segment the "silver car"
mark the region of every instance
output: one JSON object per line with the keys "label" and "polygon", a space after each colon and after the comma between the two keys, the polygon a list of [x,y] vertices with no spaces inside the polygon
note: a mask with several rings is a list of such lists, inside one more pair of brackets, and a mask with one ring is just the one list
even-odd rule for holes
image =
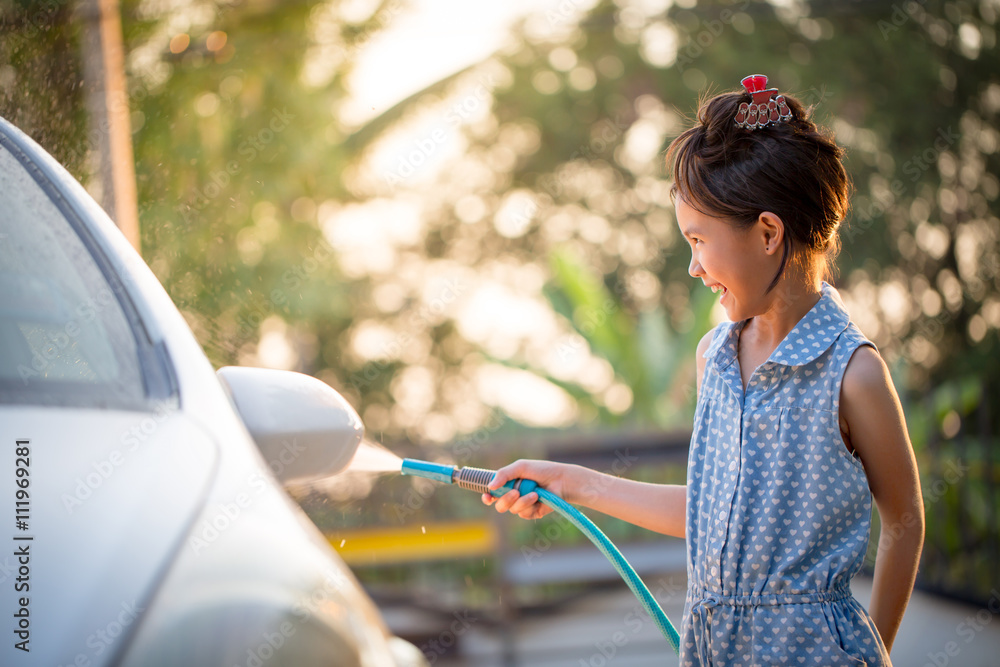
{"label": "silver car", "polygon": [[283,483],[335,474],[349,462],[364,431],[356,412],[332,388],[309,376],[265,369],[223,368],[216,374],[184,320],[149,269],[91,197],[51,156],[9,123],[0,118],[0,516],[4,516],[0,542],[0,664],[89,667],[166,665],[243,667],[332,665],[377,667],[427,664],[414,646],[389,634],[376,608],[318,530],[284,491]]}

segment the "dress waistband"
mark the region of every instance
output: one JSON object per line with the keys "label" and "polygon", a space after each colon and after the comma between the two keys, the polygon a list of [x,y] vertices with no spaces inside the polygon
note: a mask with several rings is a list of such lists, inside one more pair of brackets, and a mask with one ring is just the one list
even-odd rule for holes
{"label": "dress waistband", "polygon": [[841,586],[822,591],[799,592],[770,594],[764,593],[725,595],[702,586],[694,585],[688,587],[687,600],[699,606],[711,608],[716,606],[751,607],[790,604],[807,604],[838,601],[853,596],[849,586]]}
{"label": "dress waistband", "polygon": [[762,593],[726,595],[710,590],[705,586],[694,583],[688,586],[687,599],[690,604],[691,626],[700,660],[699,664],[710,665],[711,646],[712,636],[709,630],[712,616],[718,606],[743,607],[754,607],[793,604],[806,604],[832,602],[848,598],[852,595],[849,584],[835,587],[824,591],[814,591],[791,593]]}

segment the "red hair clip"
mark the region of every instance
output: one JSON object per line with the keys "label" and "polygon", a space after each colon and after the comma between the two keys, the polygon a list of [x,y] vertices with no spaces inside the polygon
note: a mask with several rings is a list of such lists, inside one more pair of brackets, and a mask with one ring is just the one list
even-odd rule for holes
{"label": "red hair clip", "polygon": [[737,126],[752,130],[765,127],[775,123],[789,121],[792,117],[792,113],[784,96],[779,94],[776,88],[766,89],[767,79],[765,75],[754,74],[740,80],[747,93],[751,95],[752,103],[743,102],[739,105],[735,120]]}

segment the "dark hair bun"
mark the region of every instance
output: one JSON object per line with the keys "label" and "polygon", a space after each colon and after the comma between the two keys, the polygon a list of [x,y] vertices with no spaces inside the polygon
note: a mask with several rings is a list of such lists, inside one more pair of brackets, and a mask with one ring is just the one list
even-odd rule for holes
{"label": "dark hair bun", "polygon": [[809,119],[810,113],[794,96],[783,95],[792,113],[792,119],[755,129],[740,128],[735,121],[740,103],[752,101],[748,93],[741,91],[718,94],[699,105],[696,124],[675,139],[667,150],[667,165],[674,177],[673,192],[681,195],[687,204],[708,215],[727,219],[742,227],[752,226],[762,212],[769,211],[780,217],[785,226],[786,252],[782,267],[771,286],[777,283],[790,253],[796,247],[832,257],[839,248],[837,232],[849,209],[851,182],[842,164],[843,152],[830,133],[822,131]]}

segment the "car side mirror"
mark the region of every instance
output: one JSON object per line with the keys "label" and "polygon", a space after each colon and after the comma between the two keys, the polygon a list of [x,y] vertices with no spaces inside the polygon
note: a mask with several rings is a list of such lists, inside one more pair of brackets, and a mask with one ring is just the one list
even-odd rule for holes
{"label": "car side mirror", "polygon": [[336,474],[348,466],[364,434],[364,427],[356,411],[337,391],[316,378],[296,372],[268,369],[227,366],[219,369],[217,375],[228,390],[239,414],[268,464],[282,483],[306,481]]}

